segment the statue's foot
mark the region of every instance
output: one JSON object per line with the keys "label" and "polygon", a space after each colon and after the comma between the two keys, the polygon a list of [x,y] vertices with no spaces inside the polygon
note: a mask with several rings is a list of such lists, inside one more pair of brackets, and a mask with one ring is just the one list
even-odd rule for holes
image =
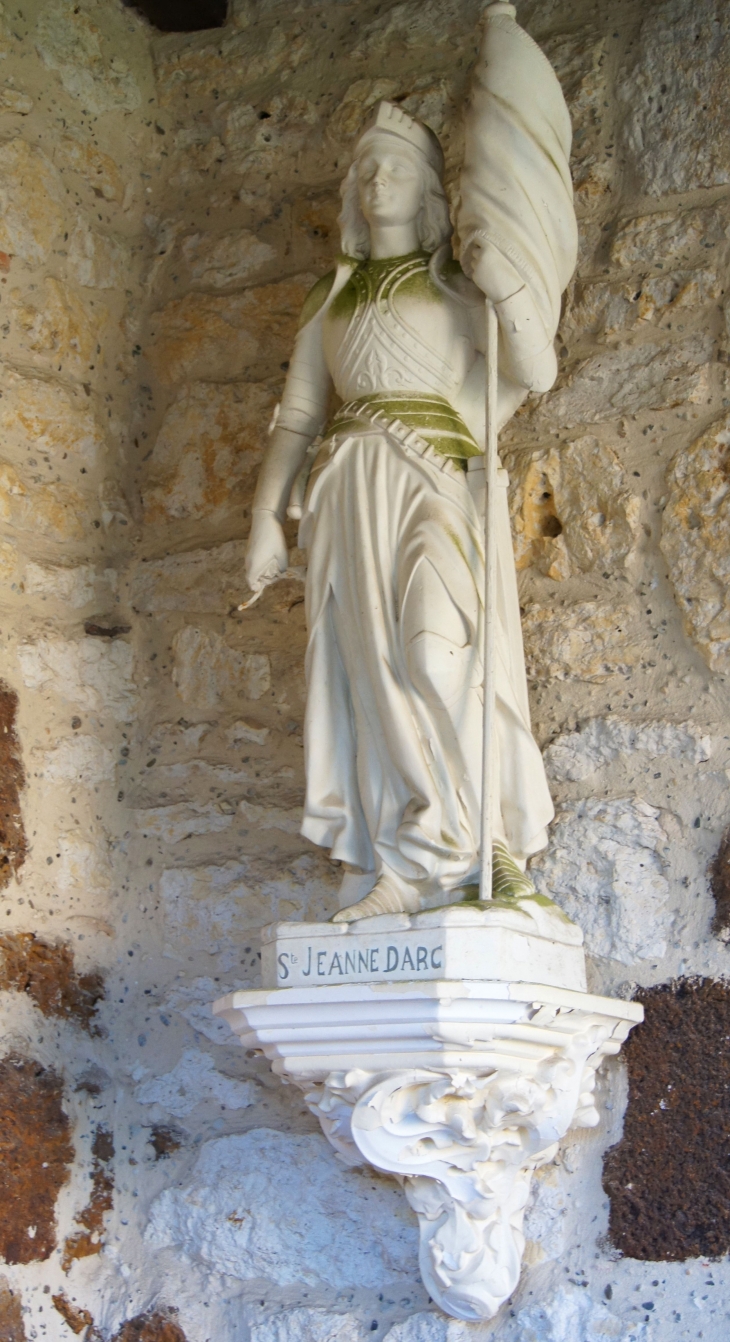
{"label": "statue's foot", "polygon": [[420,904],[418,893],[414,887],[400,880],[391,873],[384,872],[379,878],[371,892],[355,904],[341,910],[332,918],[331,922],[351,922],[383,914],[403,912],[411,913],[416,911]]}
{"label": "statue's foot", "polygon": [[492,897],[496,899],[505,898],[524,898],[536,895],[537,891],[529,876],[523,872],[504,844],[498,841],[493,844],[492,873]]}

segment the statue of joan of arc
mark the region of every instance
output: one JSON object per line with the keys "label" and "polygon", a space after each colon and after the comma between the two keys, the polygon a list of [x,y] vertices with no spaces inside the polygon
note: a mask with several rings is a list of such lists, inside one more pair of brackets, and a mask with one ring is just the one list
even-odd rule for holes
{"label": "statue of joan of arc", "polygon": [[[517,24],[511,4],[491,4],[466,119],[466,146],[457,226],[462,265],[453,260],[449,210],[442,183],[444,157],[434,132],[387,101],[358,140],[342,189],[341,254],[336,266],[315,285],[305,303],[280,409],[259,477],[246,563],[248,585],[256,592],[287,568],[283,523],[286,513],[300,517],[300,544],[306,549],[307,699],[305,726],[306,797],[302,833],[345,865],[340,920],[431,907],[464,899],[464,888],[479,880],[483,702],[484,530],[480,465],[485,441],[485,296],[494,304],[499,320],[497,423],[503,427],[528,394],[549,390],[558,371],[553,346],[562,294],[576,262],[576,230],[569,170],[570,123],[559,84],[544,54]],[[506,895],[527,893],[526,859],[544,846],[553,809],[540,753],[531,734],[516,584],[505,487],[497,507],[496,807],[493,823],[495,888]],[[333,391],[340,405],[328,420]]]}

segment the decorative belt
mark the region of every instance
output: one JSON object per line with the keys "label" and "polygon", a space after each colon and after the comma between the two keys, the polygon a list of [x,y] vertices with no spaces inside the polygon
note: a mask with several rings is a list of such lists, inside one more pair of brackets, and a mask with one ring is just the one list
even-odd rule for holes
{"label": "decorative belt", "polygon": [[323,441],[344,433],[355,433],[362,429],[363,422],[390,432],[405,446],[410,446],[421,455],[434,453],[466,472],[468,459],[483,454],[461,417],[444,397],[420,392],[398,394],[378,393],[364,396],[346,403],[339,409],[323,434]]}

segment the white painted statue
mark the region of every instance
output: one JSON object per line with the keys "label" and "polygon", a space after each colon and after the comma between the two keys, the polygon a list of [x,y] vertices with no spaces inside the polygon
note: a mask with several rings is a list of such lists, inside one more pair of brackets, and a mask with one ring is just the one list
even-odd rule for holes
{"label": "white painted statue", "polygon": [[[569,170],[570,122],[560,88],[547,59],[515,22],[512,5],[492,4],[467,117],[458,229],[462,265],[453,260],[441,148],[432,130],[385,101],[358,142],[342,191],[342,257],[307,298],[279,412],[258,481],[246,566],[247,581],[254,593],[285,571],[289,560],[282,526],[286,513],[300,517],[300,543],[307,551],[308,694],[305,724],[306,798],[302,833],[346,865],[340,921],[456,903],[479,878],[482,751],[482,635],[484,588],[485,295],[495,306],[499,321],[497,422],[504,425],[529,393],[549,390],[558,369],[553,348],[561,295],[576,263],[576,231]],[[497,514],[496,808],[494,818],[494,891],[508,895],[532,891],[524,861],[544,846],[553,809],[538,748],[531,734],[504,471]],[[328,420],[333,390],[340,405]]]}
{"label": "white painted statue", "polygon": [[257,488],[246,572],[254,594],[287,570],[284,514],[300,516],[300,543],[307,548],[308,683],[304,833],[347,865],[340,910],[331,923],[278,923],[262,933],[262,987],[230,993],[214,1005],[247,1048],[262,1049],[275,1071],[298,1087],[341,1159],[395,1174],[419,1220],[421,1276],[430,1296],[445,1313],[469,1321],[493,1318],[518,1284],[525,1244],[523,1217],[533,1171],[552,1158],[569,1128],[597,1124],[596,1071],[642,1017],[641,1005],[588,995],[581,932],[524,874],[526,859],[544,845],[552,807],[539,750],[531,734],[504,471],[496,470],[496,433],[529,393],[549,390],[557,373],[553,345],[562,294],[576,262],[576,231],[569,170],[570,122],[557,79],[539,47],[517,26],[511,4],[490,4],[466,119],[466,143],[457,224],[462,265],[452,259],[441,149],[432,131],[385,102],[359,141],[342,192],[342,258],[307,299],[280,410]]}

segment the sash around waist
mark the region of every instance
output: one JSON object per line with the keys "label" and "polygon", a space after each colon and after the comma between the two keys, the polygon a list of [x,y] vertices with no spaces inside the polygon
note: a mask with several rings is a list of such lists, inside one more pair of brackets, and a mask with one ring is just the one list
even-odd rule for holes
{"label": "sash around waist", "polygon": [[392,432],[399,438],[412,436],[442,457],[449,458],[453,464],[466,471],[468,458],[482,455],[482,451],[460,415],[444,397],[429,393],[396,393],[383,392],[363,396],[342,405],[328,425],[322,437],[325,443],[336,435],[360,432],[365,424]]}

